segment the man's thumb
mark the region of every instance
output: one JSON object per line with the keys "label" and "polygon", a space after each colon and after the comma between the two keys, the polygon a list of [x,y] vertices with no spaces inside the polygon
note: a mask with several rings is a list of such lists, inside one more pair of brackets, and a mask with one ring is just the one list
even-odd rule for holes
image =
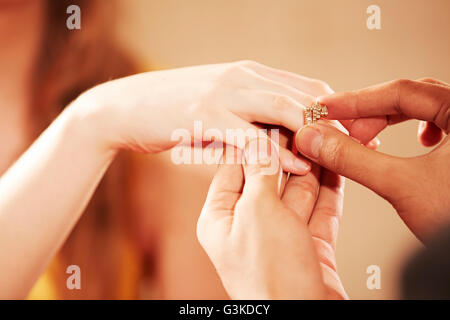
{"label": "man's thumb", "polygon": [[405,160],[387,155],[368,149],[352,138],[348,136],[331,126],[322,123],[301,128],[296,135],[295,141],[298,151],[311,160],[332,171],[364,185],[382,196],[386,198],[391,198],[392,194],[396,189],[401,177],[402,166]]}

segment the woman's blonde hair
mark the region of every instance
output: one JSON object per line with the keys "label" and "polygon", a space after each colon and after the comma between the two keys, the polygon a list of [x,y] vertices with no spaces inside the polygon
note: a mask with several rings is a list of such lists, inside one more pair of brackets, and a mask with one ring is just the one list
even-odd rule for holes
{"label": "woman's blonde hair", "polygon": [[[113,40],[114,12],[113,2],[101,0],[62,0],[54,1],[46,0],[46,28],[42,44],[41,54],[35,70],[34,85],[34,97],[35,105],[31,109],[33,122],[36,133],[40,132],[74,99],[83,91],[100,83],[116,78],[125,76],[136,72],[136,67],[127,56],[123,54]],[[119,157],[105,175],[85,212],[64,245],[57,258],[57,263],[52,263],[50,270],[59,298],[106,299],[113,299],[122,297],[123,286],[120,282],[123,270],[123,255],[125,249],[123,245],[125,221],[122,214],[126,206],[126,190],[127,182],[125,172],[129,165],[125,157]],[[67,290],[66,285],[66,267],[73,264],[78,265],[82,273],[82,290]],[[66,26],[67,6],[77,4],[81,9],[81,30],[69,30]],[[60,188],[71,189],[69,184]]]}

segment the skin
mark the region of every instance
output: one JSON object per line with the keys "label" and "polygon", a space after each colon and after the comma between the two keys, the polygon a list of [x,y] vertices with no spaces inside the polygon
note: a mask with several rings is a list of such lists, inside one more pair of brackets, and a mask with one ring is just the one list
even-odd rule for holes
{"label": "skin", "polygon": [[[335,250],[339,223],[342,214],[344,179],[330,171],[322,170],[317,166],[306,176],[291,176],[280,196],[280,181],[281,169],[268,175],[263,154],[255,161],[248,160],[253,156],[247,148],[244,153],[246,161],[243,166],[236,163],[222,165],[213,180],[197,226],[198,239],[213,262],[230,297],[234,299],[343,299],[347,297],[336,270]],[[265,155],[271,162],[276,163],[276,155]]]}
{"label": "skin", "polygon": [[[227,291],[232,298],[241,299],[334,299],[347,297],[337,274],[334,254],[339,218],[342,213],[342,179],[339,173],[368,187],[389,201],[412,232],[425,243],[431,234],[450,222],[450,174],[448,167],[450,156],[450,142],[447,135],[440,145],[426,155],[407,159],[382,154],[365,147],[356,139],[348,136],[324,122],[304,127],[297,133],[295,140],[297,149],[305,156],[324,167],[319,183],[314,165],[312,172],[303,177],[293,176],[288,182],[281,197],[279,191],[279,173],[270,176],[264,172],[264,157],[257,163],[245,163],[242,168],[237,164],[223,166],[215,176],[210,188],[197,228],[198,238],[216,268]],[[328,105],[330,119],[354,119],[349,128],[351,137],[357,136],[360,140],[369,139],[387,126],[408,119],[419,119],[428,122],[419,126],[419,140],[425,145],[436,145],[450,130],[450,87],[445,83],[431,79],[422,79],[418,81],[397,80],[353,92],[338,93],[320,98],[321,103]],[[360,122],[364,123],[365,131],[361,131]],[[273,161],[273,155],[264,155]],[[249,159],[247,149],[244,158]]]}
{"label": "skin", "polygon": [[[4,173],[0,180],[0,244],[2,251],[0,262],[0,298],[23,298],[60,247],[83,211],[98,183],[120,149],[135,150],[153,154],[169,148],[175,143],[170,140],[171,129],[182,127],[191,129],[193,120],[203,120],[207,127],[230,128],[253,128],[253,121],[282,125],[294,131],[301,127],[301,110],[318,96],[333,92],[325,83],[271,68],[249,61],[144,74],[101,85],[82,95],[62,114],[27,151],[30,141],[28,130],[32,119],[28,119],[32,71],[36,61],[44,24],[43,1],[12,1],[0,7],[1,70],[6,70],[0,74],[0,141],[1,145],[0,172]],[[213,169],[204,167],[173,166],[166,153],[141,161],[135,181],[135,193],[132,200],[136,210],[129,210],[141,255],[154,255],[156,259],[158,294],[152,298],[177,298],[226,297],[215,272],[194,237],[194,227]],[[310,170],[310,164],[284,148],[280,150],[282,168],[293,173],[304,174]],[[178,205],[150,196],[159,192],[166,196],[173,192],[175,186],[179,186],[178,193],[188,199]],[[353,121],[341,121],[348,128]],[[187,258],[191,261],[188,267],[182,264]],[[377,140],[371,140],[372,148],[378,144]],[[191,183],[194,178],[197,183],[194,189]]]}
{"label": "skin", "polygon": [[[160,72],[142,74],[106,83],[90,90],[82,95],[67,108],[0,179],[0,225],[5,231],[0,237],[0,246],[5,247],[10,243],[16,243],[1,253],[5,257],[0,264],[0,268],[5,276],[14,270],[22,280],[20,287],[12,277],[2,279],[2,292],[8,297],[22,297],[55,254],[84,210],[101,178],[119,151],[124,149],[149,153],[157,153],[171,148],[178,142],[171,139],[171,133],[178,128],[191,128],[195,120],[201,120],[206,128],[217,128],[224,131],[228,128],[253,128],[252,122],[272,121],[279,125],[278,115],[285,118],[284,124],[292,130],[298,129],[302,124],[300,116],[302,104],[294,99],[311,99],[296,89],[261,78],[243,67],[241,63],[205,66]],[[284,148],[284,163],[295,167],[292,153]],[[311,169],[301,160],[302,165],[289,171],[304,173]],[[246,86],[255,87],[247,91],[235,87],[242,80]],[[257,99],[262,109],[254,109],[250,99]],[[277,90],[293,96],[273,94]],[[233,106],[232,110],[226,109],[227,104]],[[178,91],[175,100],[172,91]],[[19,266],[27,266],[26,270]]]}
{"label": "skin", "polygon": [[[391,203],[411,231],[421,240],[426,243],[429,236],[439,228],[450,222],[450,173],[448,169],[450,154],[450,142],[447,134],[450,130],[450,88],[448,84],[432,79],[422,79],[415,81],[402,79],[351,92],[339,93],[321,98],[322,102],[329,106],[330,117],[336,119],[356,119],[352,125],[364,120],[366,128],[365,137],[377,134],[387,126],[410,119],[417,119],[423,121],[419,127],[419,141],[426,146],[432,146],[442,142],[428,154],[411,158],[400,158],[376,152],[363,147],[353,139],[321,124],[311,127],[305,127],[299,131],[296,137],[296,146],[302,154],[328,169],[343,175],[370,188]],[[350,128],[350,134],[354,136],[361,133]]]}
{"label": "skin", "polygon": [[[2,73],[0,90],[2,131],[2,175],[0,181],[0,246],[2,250],[0,262],[0,298],[24,298],[36,280],[57,252],[84,210],[101,178],[120,150],[130,150],[153,154],[170,149],[178,142],[171,139],[172,131],[181,127],[191,130],[195,120],[203,121],[204,128],[240,128],[245,129],[254,128],[254,122],[280,125],[296,132],[303,124],[301,114],[305,105],[309,105],[317,96],[333,92],[325,83],[271,68],[249,61],[186,68],[174,70],[141,74],[103,84],[87,91],[72,103],[27,150],[29,140],[27,129],[31,120],[27,118],[30,99],[32,70],[37,57],[44,24],[43,1],[24,1],[19,4],[1,7],[0,18],[3,46],[1,64],[12,72]],[[177,274],[172,267],[177,261],[166,257],[176,255],[180,247],[170,245],[171,237],[155,232],[154,242],[160,245],[158,259],[161,269],[161,296],[170,298],[178,285],[166,282]],[[310,171],[311,165],[301,157],[296,157],[290,150],[280,148],[281,165],[286,170],[299,175]],[[160,208],[165,212],[172,210],[182,216],[188,208],[169,208],[160,203],[150,203],[139,198],[136,205],[140,209],[135,224],[139,226],[139,220]],[[170,231],[180,223],[175,216],[161,223],[161,230]],[[138,193],[157,187],[157,182],[144,183],[137,178]],[[200,205],[194,202],[189,206],[191,219],[198,214]],[[192,246],[192,251],[208,266],[202,268],[211,270],[198,247]],[[179,238],[194,234],[192,230],[178,230]],[[149,238],[141,237],[141,247],[151,250],[145,241]],[[191,193],[201,199],[202,186]],[[142,173],[150,170],[149,165],[142,165]],[[15,29],[14,38],[6,30]],[[173,184],[193,181],[180,179]],[[140,230],[139,234],[149,233],[148,230]]]}

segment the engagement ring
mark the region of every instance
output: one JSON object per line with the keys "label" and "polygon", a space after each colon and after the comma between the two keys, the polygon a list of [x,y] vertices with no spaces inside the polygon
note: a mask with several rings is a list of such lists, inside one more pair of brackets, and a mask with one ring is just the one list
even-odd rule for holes
{"label": "engagement ring", "polygon": [[325,105],[321,105],[319,102],[315,102],[304,110],[304,119],[305,125],[315,124],[314,123],[321,118],[325,117],[328,115],[328,111],[326,106]]}

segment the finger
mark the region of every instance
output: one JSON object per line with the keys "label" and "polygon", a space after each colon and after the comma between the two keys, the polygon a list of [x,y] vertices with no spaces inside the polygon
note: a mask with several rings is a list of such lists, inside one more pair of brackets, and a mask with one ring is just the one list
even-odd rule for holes
{"label": "finger", "polygon": [[353,137],[358,140],[363,144],[366,144],[373,139],[382,131],[388,126],[396,124],[411,119],[404,115],[391,115],[389,116],[380,116],[376,117],[360,118],[353,121],[352,125],[349,129],[349,134]]}
{"label": "finger", "polygon": [[[349,129],[350,135],[372,149],[376,149],[379,145],[379,140],[374,142],[375,137],[389,125],[393,125],[410,119],[408,117],[401,115],[393,115],[388,118],[384,117],[362,118],[354,120],[352,125]],[[422,121],[419,123],[418,134],[418,138],[420,143],[425,146],[433,146],[440,142],[444,134],[440,128],[439,128],[431,122]],[[372,145],[367,145],[370,141]]]}
{"label": "finger", "polygon": [[343,175],[364,185],[373,190],[385,198],[389,197],[403,179],[402,171],[406,160],[386,155],[369,149],[344,134],[333,128],[322,123],[311,126],[306,126],[299,131],[296,136],[296,144],[297,148],[302,154],[326,168],[336,173]]}
{"label": "finger", "polygon": [[243,167],[244,171],[245,183],[242,194],[242,199],[251,199],[249,200],[272,198],[279,198],[280,187],[281,183],[282,173],[279,163],[278,153],[277,149],[270,140],[264,139],[252,139],[245,148],[245,159]]}
{"label": "finger", "polygon": [[314,97],[333,93],[333,91],[328,84],[323,81],[310,78],[303,76],[290,72],[269,67],[252,61],[247,61],[242,65],[254,71],[263,77],[292,87],[300,91],[308,94]]}
{"label": "finger", "polygon": [[[354,138],[367,147],[375,151],[381,144],[380,140],[376,137],[382,129],[376,127],[381,127],[375,123],[372,125],[372,121],[368,121],[368,123],[360,124],[356,125],[352,133],[352,127],[354,120],[340,120],[339,123],[341,123],[345,129],[346,129],[350,136]],[[371,118],[361,118],[354,121],[363,121]],[[375,117],[375,122],[378,120]]]}
{"label": "finger", "polygon": [[341,120],[339,121],[343,127],[348,131],[346,132],[350,131],[353,121],[354,120]]}
{"label": "finger", "polygon": [[329,117],[335,119],[355,119],[371,117],[402,114],[406,116],[412,118],[434,122],[439,128],[449,131],[449,119],[450,115],[448,111],[450,98],[450,88],[442,85],[437,85],[418,81],[406,80],[397,80],[356,91],[335,94],[319,98],[322,104],[327,104],[329,111]]}
{"label": "finger", "polygon": [[304,176],[291,175],[287,183],[282,196],[282,201],[286,206],[292,210],[307,224],[309,221],[312,212],[316,202],[319,190],[319,183],[321,168],[317,165],[313,165],[311,172]]}
{"label": "finger", "polygon": [[252,89],[256,91],[267,91],[276,93],[280,95],[284,95],[289,97],[293,99],[301,105],[311,105],[317,98],[302,91],[296,89],[291,86],[264,77],[249,68],[241,67],[240,69],[242,73],[241,77],[247,79],[245,85],[247,88]]}
{"label": "finger", "polygon": [[420,121],[419,123],[418,132],[418,139],[421,144],[426,147],[430,147],[434,146],[439,143],[442,139],[444,135],[443,131],[433,123],[431,122]]}
{"label": "finger", "polygon": [[[351,136],[356,139],[363,144],[371,148],[375,148],[376,150],[377,144],[375,143],[379,142],[379,140],[375,138],[378,133],[379,132],[373,133],[376,130],[372,129],[371,130],[372,124],[371,122],[367,123],[367,125],[361,125],[362,133],[357,133],[355,136],[351,131],[354,120],[340,120],[339,123],[341,123],[344,128],[346,129],[350,136]],[[362,119],[356,119],[359,120],[364,120],[369,118],[364,118]],[[355,130],[358,131],[360,130]]]}
{"label": "finger", "polygon": [[348,130],[351,137],[353,137],[359,141],[363,144],[367,144],[379,134],[387,125],[387,120],[385,116],[380,116],[382,117],[364,118],[357,119],[353,121],[351,126]]}
{"label": "finger", "polygon": [[[268,130],[268,135],[270,139],[275,142],[278,142],[280,158],[281,165],[283,169],[283,171],[280,189],[280,193],[282,193],[286,184],[288,178],[291,173],[297,175],[304,175],[308,173],[311,169],[311,163],[307,159],[302,156],[297,153],[299,152],[293,150],[293,136],[291,131],[283,127],[271,125],[267,125],[255,124],[259,127],[261,126]],[[292,167],[296,168],[292,171],[286,170],[286,168]],[[299,160],[302,163],[298,163]]]}
{"label": "finger", "polygon": [[[293,136],[291,131],[283,127],[271,125],[264,125],[263,128],[267,130],[267,135],[273,142],[278,144],[279,148],[279,155],[283,171],[291,173],[297,175],[304,175],[308,173],[311,169],[311,165],[310,161],[294,152],[288,149],[292,149],[293,143]],[[257,124],[258,128],[261,126]]]}
{"label": "finger", "polygon": [[284,172],[285,171],[293,174],[302,176],[308,174],[311,170],[311,165],[310,161],[302,157],[294,155],[294,153],[289,150],[285,148],[279,147],[279,154],[281,166]]}
{"label": "finger", "polygon": [[242,152],[236,148],[228,146],[222,160],[223,164],[221,164],[211,183],[205,202],[205,207],[212,209],[211,212],[218,215],[217,218],[221,218],[224,214],[229,215],[233,209],[236,202],[240,195],[241,194],[244,182],[244,177],[240,160],[242,156]]}
{"label": "finger", "polygon": [[345,179],[342,177],[328,170],[323,170],[322,172],[318,199],[309,223],[309,228],[313,236],[327,243],[334,253],[336,246],[337,238],[340,221],[342,216],[343,208],[344,191]]}
{"label": "finger", "polygon": [[[231,130],[223,128],[226,137],[225,142],[229,145],[235,146],[243,151],[247,142],[252,139],[257,139],[258,137],[262,139],[270,139],[276,145],[280,145],[280,141],[283,137],[279,135],[279,129],[272,127],[267,129],[259,127],[248,122],[248,120],[244,120],[237,116],[233,115],[227,122]],[[311,165],[309,161],[296,156],[294,153],[283,147],[279,147],[278,153],[280,162],[283,170],[287,172],[299,175],[304,175],[310,171]],[[221,121],[221,123],[225,123],[225,121]]]}
{"label": "finger", "polygon": [[244,177],[241,164],[235,159],[241,159],[242,155],[241,151],[232,147],[228,147],[227,150],[232,150],[232,152],[226,151],[223,162],[213,179],[208,192],[206,200],[199,217],[197,224],[197,236],[201,244],[207,251],[211,248],[219,244],[230,232],[232,225],[234,208],[241,195],[244,181]]}
{"label": "finger", "polygon": [[374,150],[378,149],[381,143],[379,139],[377,138],[375,138],[373,139],[366,144],[364,145],[367,147],[372,150]]}
{"label": "finger", "polygon": [[315,100],[315,98],[305,93],[283,84],[263,77],[252,70],[241,67],[238,75],[240,79],[244,79],[240,85],[243,88],[240,91],[242,101],[247,101],[248,105],[245,109],[240,106],[230,106],[234,112],[252,122],[256,121],[266,123],[281,125],[293,131],[298,130],[303,124],[303,111],[306,105],[311,105]]}
{"label": "finger", "polygon": [[339,227],[343,209],[343,192],[345,180],[344,178],[326,169],[322,171],[318,200],[315,207],[308,227],[311,233],[313,239],[316,252],[323,269],[324,281],[337,292],[340,292],[341,296],[345,297],[347,296],[341,282],[336,277],[337,270],[335,253]]}
{"label": "finger", "polygon": [[418,81],[430,83],[438,85],[447,86],[445,87],[450,87],[450,84],[447,83],[440,80],[435,79],[427,77],[423,78],[421,78],[416,81]]}
{"label": "finger", "polygon": [[241,98],[246,100],[248,104],[248,108],[240,111],[240,115],[250,122],[258,122],[282,126],[294,132],[304,125],[303,117],[304,105],[300,103],[296,100],[289,96],[275,91],[259,90],[246,90],[241,93],[246,96]]}

